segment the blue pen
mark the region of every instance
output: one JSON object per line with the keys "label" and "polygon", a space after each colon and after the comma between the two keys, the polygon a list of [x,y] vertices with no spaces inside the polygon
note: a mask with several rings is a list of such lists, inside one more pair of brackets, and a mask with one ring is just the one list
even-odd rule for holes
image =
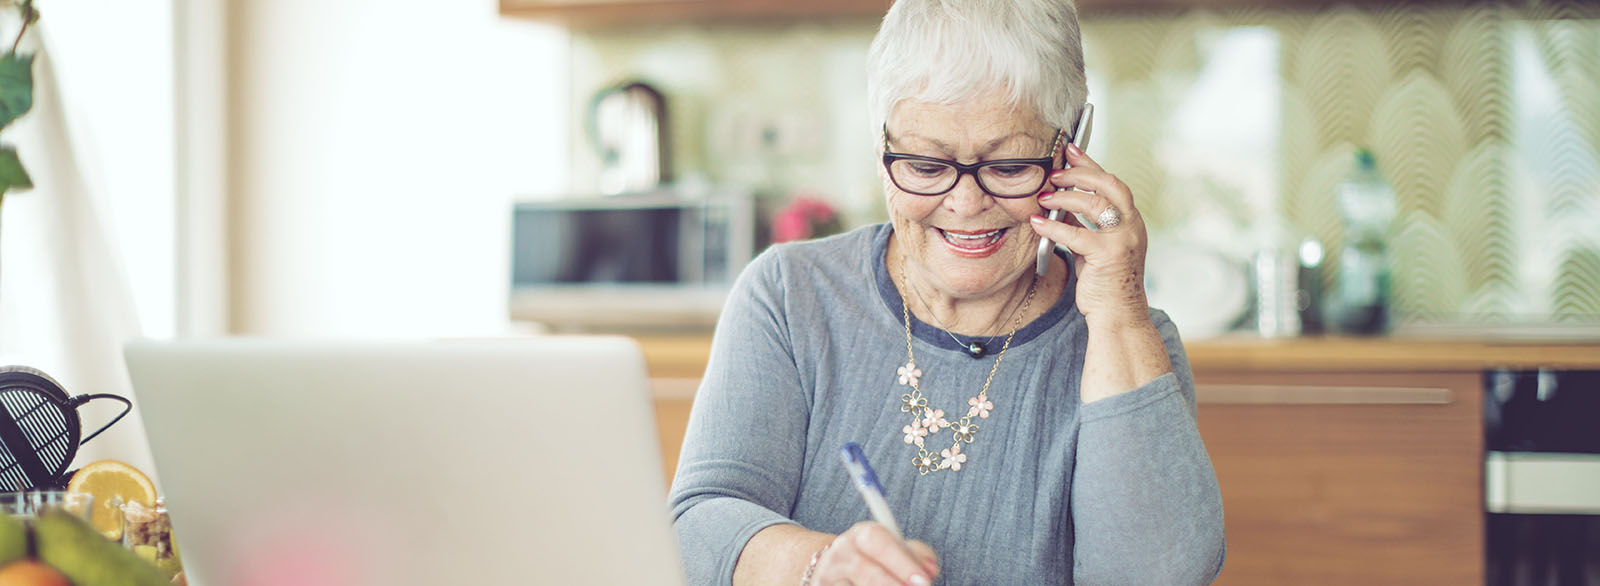
{"label": "blue pen", "polygon": [[854,442],[848,442],[841,449],[840,457],[847,471],[855,481],[855,485],[865,502],[873,519],[885,527],[898,539],[905,540],[892,514],[883,488],[870,465],[860,445]]}

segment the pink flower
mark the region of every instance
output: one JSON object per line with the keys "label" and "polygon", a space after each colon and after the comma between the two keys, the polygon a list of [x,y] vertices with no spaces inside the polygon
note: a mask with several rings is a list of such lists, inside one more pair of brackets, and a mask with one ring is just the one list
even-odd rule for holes
{"label": "pink flower", "polygon": [[811,196],[797,196],[773,215],[773,239],[776,243],[807,239],[819,235],[825,235],[838,229],[837,215],[832,206],[820,198]]}
{"label": "pink flower", "polygon": [[777,243],[804,240],[812,237],[812,231],[809,219],[802,214],[787,209],[779,212],[774,218],[773,225],[773,240]]}
{"label": "pink flower", "polygon": [[918,384],[918,380],[922,375],[922,371],[915,366],[914,362],[908,362],[907,364],[897,369],[898,380],[900,385],[908,385],[915,386]]}
{"label": "pink flower", "polygon": [[937,433],[941,429],[951,426],[950,422],[946,419],[942,410],[934,409],[927,410],[924,417],[921,421],[921,425],[929,430],[933,433]]}
{"label": "pink flower", "polygon": [[962,464],[967,461],[967,455],[960,453],[959,443],[949,448],[939,452],[943,459],[938,466],[942,469],[947,468],[953,471],[959,471]]}
{"label": "pink flower", "polygon": [[811,196],[799,196],[792,202],[791,207],[803,213],[807,218],[820,221],[825,221],[833,219],[835,212],[832,206],[820,198]]}
{"label": "pink flower", "polygon": [[924,437],[928,435],[928,430],[921,426],[919,422],[913,422],[912,424],[904,426],[902,431],[905,433],[904,441],[909,444],[914,444],[921,448],[924,444]]}
{"label": "pink flower", "polygon": [[987,418],[994,407],[993,403],[987,400],[986,394],[981,394],[976,397],[970,398],[968,402],[970,407],[967,417],[972,417]]}

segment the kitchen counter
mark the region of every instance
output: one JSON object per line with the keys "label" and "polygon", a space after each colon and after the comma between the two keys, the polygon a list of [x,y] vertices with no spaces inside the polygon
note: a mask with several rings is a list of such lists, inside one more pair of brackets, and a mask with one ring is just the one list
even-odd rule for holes
{"label": "kitchen counter", "polygon": [[1267,339],[1255,337],[1226,337],[1185,344],[1195,372],[1218,370],[1288,372],[1363,370],[1368,372],[1431,371],[1480,371],[1504,368],[1515,369],[1557,368],[1564,369],[1600,369],[1600,340],[1584,342],[1530,343],[1464,339],[1314,337],[1283,339]]}
{"label": "kitchen counter", "polygon": [[[1528,343],[1462,339],[1438,340],[1381,337],[1375,338],[1323,337],[1270,339],[1243,336],[1218,338],[1185,343],[1193,371],[1200,373],[1223,371],[1303,372],[1360,370],[1370,372],[1474,372],[1501,368],[1520,369],[1552,368],[1600,370],[1600,341],[1564,343]],[[710,334],[636,335],[644,351],[652,378],[700,378],[709,352]]]}
{"label": "kitchen counter", "polygon": [[[1219,585],[1230,586],[1369,584],[1484,584],[1483,370],[1519,368],[1600,369],[1600,340],[1520,342],[1473,336],[1267,339],[1239,336],[1195,341],[1185,344],[1196,378],[1197,421],[1222,488],[1230,553]],[[670,480],[710,347],[709,333],[638,336],[652,375],[666,476]]]}

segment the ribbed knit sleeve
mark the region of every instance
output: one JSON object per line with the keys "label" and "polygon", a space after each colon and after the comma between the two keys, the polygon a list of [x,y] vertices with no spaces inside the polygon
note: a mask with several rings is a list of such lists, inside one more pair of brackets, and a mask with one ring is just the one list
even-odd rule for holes
{"label": "ribbed knit sleeve", "polygon": [[1197,428],[1193,378],[1175,327],[1163,312],[1151,312],[1167,348],[1174,370],[1137,389],[1083,406],[1072,492],[1075,545],[1074,584],[1089,586],[1132,584],[1194,585],[1209,584],[1221,570],[1225,547],[1220,493],[1213,468]]}
{"label": "ribbed knit sleeve", "polygon": [[750,265],[735,285],[717,327],[704,379],[697,393],[669,500],[690,585],[730,585],[737,558],[749,539],[763,528],[788,521],[799,489],[805,437],[808,408],[790,347],[781,281],[782,263],[770,249]]}

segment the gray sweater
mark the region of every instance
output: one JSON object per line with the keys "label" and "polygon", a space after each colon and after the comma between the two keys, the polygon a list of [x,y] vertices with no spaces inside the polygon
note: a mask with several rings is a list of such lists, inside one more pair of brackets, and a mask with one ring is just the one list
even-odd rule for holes
{"label": "gray sweater", "polygon": [[[1084,406],[1078,395],[1088,330],[1082,315],[1073,307],[1073,281],[1049,312],[1018,331],[987,393],[995,408],[963,451],[970,457],[960,470],[920,475],[911,463],[917,449],[904,441],[903,427],[911,422],[900,401],[910,388],[899,383],[896,370],[907,361],[900,297],[886,272],[884,260],[890,226],[877,224],[819,241],[775,246],[760,255],[740,276],[719,322],[669,497],[690,585],[729,585],[739,554],[752,535],[773,524],[794,523],[820,532],[839,533],[870,516],[838,459],[839,447],[852,440],[862,445],[888,494],[888,500],[907,538],[928,542],[941,556],[942,585],[996,584],[1177,585],[1209,583],[1221,569],[1224,547],[1220,494],[1211,464],[1195,425],[1194,382],[1173,322],[1158,310],[1150,313],[1166,344],[1174,370],[1135,390]],[[952,422],[967,413],[967,400],[980,390],[1004,337],[994,339],[990,356],[973,360],[949,336],[911,316],[921,390]],[[950,447],[951,432],[946,429],[926,442],[932,453]]]}

